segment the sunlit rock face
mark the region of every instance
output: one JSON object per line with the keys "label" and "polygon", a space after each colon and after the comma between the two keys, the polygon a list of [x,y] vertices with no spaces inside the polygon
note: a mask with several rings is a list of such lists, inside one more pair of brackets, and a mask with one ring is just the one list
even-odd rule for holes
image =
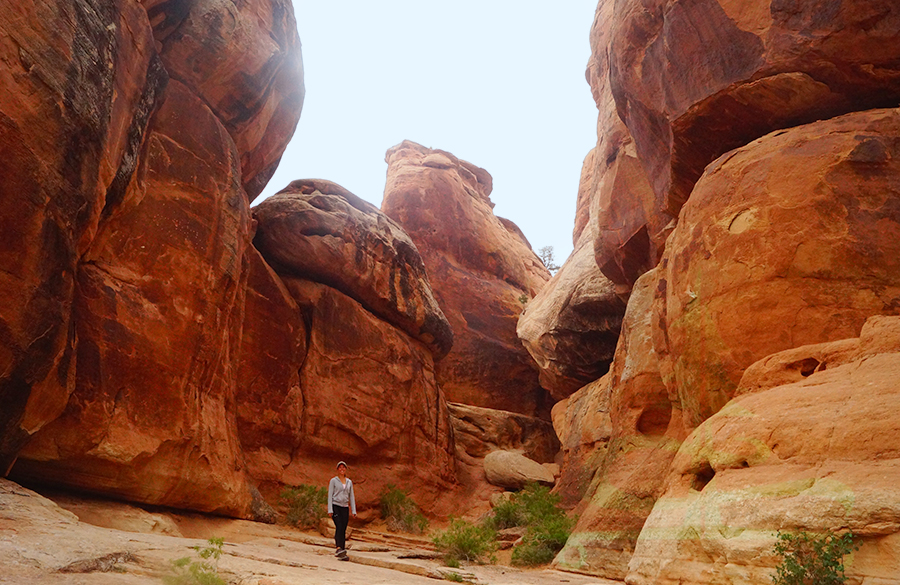
{"label": "sunlit rock face", "polygon": [[213,111],[231,135],[239,152],[241,164],[241,182],[251,201],[262,191],[274,172],[299,120],[305,93],[300,41],[290,0],[145,0],[144,4],[160,48],[160,55],[167,71],[199,96]]}
{"label": "sunlit rock face", "polygon": [[549,279],[549,273],[513,222],[494,216],[489,196],[492,188],[491,177],[486,171],[445,152],[431,149],[407,141],[387,151],[388,173],[382,210],[408,232],[421,253],[438,302],[448,319],[454,334],[453,350],[437,364],[437,380],[450,401],[531,415],[549,416],[548,396],[538,383],[538,375],[529,356],[516,337],[516,323],[525,303],[537,294]]}
{"label": "sunlit rock face", "polygon": [[299,365],[305,348],[303,322],[296,308],[280,306],[278,333],[263,339],[244,329],[263,330],[259,314],[280,303],[271,272],[250,245],[252,229],[247,191],[262,188],[294,130],[303,96],[299,44],[290,4],[279,0],[243,3],[116,0],[102,3],[66,0],[52,3],[30,3],[3,10],[0,79],[0,143],[4,144],[0,183],[4,244],[0,253],[0,290],[7,294],[0,315],[0,397],[0,461],[4,474],[22,452],[12,477],[149,503],[240,516],[252,515],[253,481],[247,474],[238,428],[255,433],[235,415],[240,386],[251,380],[267,387],[294,388],[298,374],[246,356],[269,351],[274,340],[290,338],[279,354]]}
{"label": "sunlit rock face", "polygon": [[898,420],[893,416],[900,394],[896,381],[900,370],[900,320],[896,317],[872,317],[857,340],[800,347],[771,356],[753,365],[753,378],[740,395],[696,429],[684,443],[673,462],[664,493],[648,519],[631,563],[627,582],[638,584],[708,583],[712,575],[722,583],[765,582],[780,559],[772,553],[777,530],[818,532],[850,529],[862,547],[847,560],[847,576],[851,582],[889,583],[897,578],[900,522]]}
{"label": "sunlit rock face", "polygon": [[254,215],[259,224],[253,243],[281,274],[307,278],[330,285],[362,303],[367,309],[428,345],[438,359],[447,354],[453,343],[453,334],[445,316],[434,297],[422,259],[415,245],[403,228],[375,207],[334,183],[320,180],[297,180],[255,208]]}
{"label": "sunlit rock face", "polygon": [[[558,490],[581,516],[570,542],[555,561],[558,567],[639,583],[740,583],[767,580],[775,561],[769,554],[777,528],[804,526],[791,518],[809,518],[807,528],[820,530],[803,499],[779,499],[770,518],[748,520],[762,540],[744,543],[740,532],[728,532],[750,496],[725,512],[708,501],[703,510],[668,498],[675,473],[690,473],[702,485],[713,472],[672,459],[681,442],[693,429],[708,431],[707,424],[756,390],[823,375],[856,351],[854,342],[867,318],[900,312],[897,236],[900,227],[896,109],[900,94],[900,8],[893,1],[834,2],[627,0],[599,3],[591,35],[592,55],[586,75],[599,110],[597,146],[585,158],[575,220],[575,242],[591,229],[596,265],[628,305],[611,371],[556,405],[553,419],[565,453]],[[864,574],[883,580],[898,564],[893,534],[869,550]],[[892,534],[892,521],[865,520],[870,534]],[[882,454],[861,449],[853,462],[868,469]],[[779,470],[771,466],[757,472],[777,482]],[[831,527],[846,526],[832,509]],[[837,418],[827,405],[819,417]],[[549,325],[558,315],[551,313],[542,319]],[[776,416],[790,419],[790,407]]]}
{"label": "sunlit rock face", "polygon": [[74,335],[72,311],[78,261],[89,247],[101,220],[119,204],[136,167],[136,157],[166,77],[155,54],[152,35],[141,6],[129,1],[108,2],[102,14],[87,0],[9,3],[0,8],[0,119],[0,265],[0,404],[0,474],[6,474],[27,438],[61,413],[74,386]]}
{"label": "sunlit rock face", "polygon": [[776,130],[860,110],[896,105],[900,93],[900,67],[897,60],[897,47],[900,40],[900,7],[892,0],[872,0],[865,2],[758,0],[705,0],[697,2],[662,0],[629,0],[617,3],[614,17],[610,21],[610,79],[618,111],[633,137],[637,153],[657,197],[664,198],[669,212],[677,215],[706,166],[723,153]]}
{"label": "sunlit rock face", "polygon": [[575,502],[579,520],[569,541],[553,563],[560,568],[591,573],[613,579],[624,579],[630,558],[645,521],[662,490],[669,466],[685,434],[676,395],[671,395],[662,380],[653,338],[654,318],[652,307],[659,279],[657,269],[641,277],[634,286],[622,329],[622,334],[610,372],[599,381],[587,386],[554,408],[554,422],[563,441],[565,455],[560,490],[567,502]]}
{"label": "sunlit rock face", "polygon": [[897,313],[900,305],[900,110],[875,110],[852,114],[771,134],[720,158],[706,170],[685,206],[664,255],[665,303],[657,308],[664,316],[668,362],[672,369],[671,387],[678,390],[687,428],[693,428],[720,409],[732,396],[746,367],[767,355],[797,346],[857,336],[867,316]]}
{"label": "sunlit rock face", "polygon": [[239,159],[230,136],[212,112],[184,86],[173,80],[152,120],[135,178],[118,206],[101,227],[78,267],[73,317],[76,338],[75,389],[62,416],[39,432],[21,455],[14,477],[97,492],[135,501],[241,516],[249,516],[250,498],[234,421],[235,369],[230,353],[240,340],[244,249],[249,245],[250,212],[239,182]]}

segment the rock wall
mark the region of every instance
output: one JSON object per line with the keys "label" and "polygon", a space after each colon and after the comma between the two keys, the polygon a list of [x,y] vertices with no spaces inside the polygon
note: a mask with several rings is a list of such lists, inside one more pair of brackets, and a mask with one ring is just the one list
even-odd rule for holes
{"label": "rock wall", "polygon": [[538,382],[538,375],[531,360],[516,336],[516,324],[525,301],[535,296],[549,279],[549,274],[515,224],[494,215],[489,195],[492,188],[491,177],[487,172],[448,153],[406,141],[387,152],[388,173],[382,210],[408,232],[420,251],[438,302],[446,314],[454,334],[453,350],[437,364],[436,378],[450,401],[548,418],[550,405],[547,395]]}
{"label": "rock wall", "polygon": [[[869,449],[854,438],[866,425],[863,416],[836,414],[837,394],[850,392],[850,378],[873,387],[873,401],[889,401],[878,384],[897,360],[889,343],[867,353],[853,354],[861,328],[870,344],[886,326],[877,316],[900,313],[896,241],[900,224],[900,169],[896,168],[898,136],[900,9],[892,2],[677,1],[600,1],[591,33],[592,55],[586,74],[599,110],[597,146],[585,159],[574,232],[577,240],[592,230],[596,266],[628,302],[619,342],[608,375],[584,386],[554,408],[554,421],[565,451],[559,492],[581,515],[573,537],[554,562],[558,567],[639,583],[743,583],[767,580],[776,561],[770,552],[777,529],[854,529],[863,537],[863,548],[853,560],[855,578],[881,583],[898,563],[892,499],[871,469],[893,457],[893,442],[887,438]],[[846,437],[847,447],[812,448],[817,435]],[[785,440],[774,440],[793,419],[795,409],[802,420]],[[548,329],[563,313],[550,311],[539,318]],[[556,361],[580,359],[579,352],[566,350]],[[767,388],[783,384],[790,400]],[[809,451],[809,457],[793,464],[792,454]],[[882,422],[872,419],[872,433],[882,433]]]}
{"label": "rock wall", "polygon": [[260,519],[269,515],[259,493],[274,503],[284,484],[325,484],[339,458],[351,462],[362,508],[371,505],[386,482],[415,488],[418,501],[438,513],[456,479],[455,447],[447,406],[435,378],[434,361],[449,352],[453,334],[430,289],[421,256],[400,226],[340,187],[323,181],[297,182],[290,188],[310,195],[281,210],[283,195],[251,215],[250,203],[272,174],[299,118],[304,93],[300,45],[288,0],[68,1],[1,9],[0,142],[8,154],[0,164],[1,288],[9,300],[0,309],[0,465],[16,479],[151,504]]}

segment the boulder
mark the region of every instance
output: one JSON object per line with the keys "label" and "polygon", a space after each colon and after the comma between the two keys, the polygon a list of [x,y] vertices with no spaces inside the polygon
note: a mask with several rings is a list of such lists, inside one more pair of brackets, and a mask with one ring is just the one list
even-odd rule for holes
{"label": "boulder", "polygon": [[238,149],[241,165],[241,181],[251,201],[262,191],[274,172],[299,120],[305,94],[301,48],[293,9],[290,0],[191,0],[186,2],[152,1],[145,4],[165,67],[173,77],[188,87],[209,106],[231,135]]}
{"label": "boulder", "polygon": [[244,517],[250,514],[251,498],[234,421],[235,374],[231,351],[240,345],[243,257],[249,243],[250,209],[239,183],[240,165],[233,141],[214,114],[182,84],[171,80],[159,108],[153,116],[136,177],[115,212],[103,224],[78,268],[73,331],[78,340],[75,369],[75,389],[62,416],[35,435],[12,472],[14,477],[146,503]]}
{"label": "boulder", "polygon": [[704,0],[700,1],[628,0],[616,3],[616,11],[609,23],[611,30],[609,47],[610,75],[617,108],[634,139],[636,151],[657,196],[665,198],[668,211],[676,215],[707,165],[721,155],[774,131],[852,112],[896,105],[900,92],[900,69],[897,48],[900,37],[900,7],[892,0],[872,0],[862,3],[825,0],[798,2],[779,0]]}
{"label": "boulder", "polygon": [[101,220],[118,205],[134,172],[136,159],[149,119],[167,78],[153,49],[153,38],[143,10],[132,0],[107,1],[102,12],[87,0],[42,0],[25,3],[8,3],[0,8],[0,122],[0,292],[0,403],[0,475],[6,474],[29,437],[62,412],[74,385],[75,339],[71,316],[77,263],[89,247]]}
{"label": "boulder", "polygon": [[320,180],[298,180],[254,208],[254,216],[258,223],[254,244],[268,262],[281,274],[328,284],[358,301],[368,310],[428,345],[437,360],[447,354],[453,343],[453,333],[444,314],[434,298],[424,264],[415,245],[403,228],[373,206],[334,183]]}
{"label": "boulder", "polygon": [[540,369],[540,383],[557,400],[563,399],[589,382],[597,379],[608,371],[619,335],[626,303],[617,295],[614,284],[600,272],[594,257],[592,230],[588,229],[583,232],[573,253],[538,295],[528,303],[518,320],[517,335]]}
{"label": "boulder", "polygon": [[382,207],[385,214],[403,226],[421,252],[435,294],[454,331],[454,348],[437,366],[438,381],[450,401],[545,418],[549,416],[548,396],[541,387],[532,361],[516,336],[516,324],[524,302],[536,295],[550,275],[515,224],[494,215],[489,195],[492,188],[491,177],[486,171],[445,152],[405,141],[387,152],[388,174]]}
{"label": "boulder", "polygon": [[539,463],[517,452],[502,450],[490,452],[484,459],[484,473],[489,483],[510,490],[519,490],[532,482],[548,486],[553,486],[555,482],[553,474]]}
{"label": "boulder", "polygon": [[760,358],[785,349],[857,336],[866,318],[876,314],[896,314],[900,305],[900,128],[900,111],[891,109],[860,112],[775,133],[725,155],[708,168],[694,190],[667,245],[661,286],[664,297],[656,310],[661,317],[662,370],[669,388],[678,390],[687,428],[693,428],[724,406],[733,395],[745,369]]}
{"label": "boulder", "polygon": [[530,459],[545,464],[553,462],[558,454],[560,445],[551,423],[544,420],[515,413],[453,403],[448,405],[457,446],[463,448],[468,455],[474,458],[482,458],[492,451],[501,450],[513,450],[521,452]]}
{"label": "boulder", "polygon": [[[591,405],[587,416],[571,417],[567,434],[577,433],[582,439],[566,443],[570,446],[564,461],[564,493],[569,491],[575,477],[592,478],[590,487],[580,489],[583,499],[578,503],[579,519],[566,545],[554,561],[555,567],[623,581],[637,540],[657,498],[661,495],[669,466],[685,434],[681,427],[682,418],[678,405],[677,395],[670,395],[662,379],[652,334],[654,323],[653,303],[660,272],[655,268],[638,279],[631,294],[619,344],[606,383],[586,386],[585,391],[598,394],[582,399],[585,405]],[[606,419],[599,427],[607,429],[599,442],[589,440],[594,422],[589,412],[604,410]]]}
{"label": "boulder", "polygon": [[[849,357],[847,343],[808,346],[807,360],[818,360],[824,356],[840,356],[832,365],[793,382],[779,385],[785,363],[793,362],[804,353],[804,346],[765,358],[772,366],[772,387],[758,383],[752,392],[735,398],[693,432],[678,451],[664,490],[646,523],[629,568],[628,582],[638,585],[710,582],[711,575],[724,584],[768,581],[779,558],[772,553],[777,531],[852,531],[862,548],[846,561],[848,582],[889,583],[897,577],[900,537],[900,501],[896,487],[900,481],[900,453],[896,438],[900,432],[896,417],[884,415],[896,410],[900,395],[896,381],[900,373],[900,318],[872,317],[864,327],[855,357]],[[764,364],[756,365],[757,372],[767,369]]]}

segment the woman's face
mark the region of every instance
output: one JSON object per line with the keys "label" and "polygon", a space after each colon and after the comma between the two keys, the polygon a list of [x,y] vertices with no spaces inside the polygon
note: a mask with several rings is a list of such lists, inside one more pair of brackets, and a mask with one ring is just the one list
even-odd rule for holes
{"label": "woman's face", "polygon": [[337,468],[338,473],[339,475],[344,476],[346,473],[346,466],[344,465],[339,465]]}

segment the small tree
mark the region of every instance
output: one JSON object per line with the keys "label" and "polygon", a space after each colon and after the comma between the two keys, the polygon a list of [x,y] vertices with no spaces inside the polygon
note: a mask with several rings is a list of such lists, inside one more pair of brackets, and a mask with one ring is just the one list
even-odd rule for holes
{"label": "small tree", "polygon": [[778,532],[774,551],[783,559],[776,569],[776,574],[772,577],[773,585],[843,585],[846,581],[843,560],[844,556],[859,548],[853,545],[854,536],[850,532],[840,535],[831,532],[820,535],[810,534],[803,531],[795,534]]}
{"label": "small tree", "polygon": [[538,255],[545,267],[553,274],[560,269],[560,266],[555,263],[553,246],[545,246],[539,249]]}

